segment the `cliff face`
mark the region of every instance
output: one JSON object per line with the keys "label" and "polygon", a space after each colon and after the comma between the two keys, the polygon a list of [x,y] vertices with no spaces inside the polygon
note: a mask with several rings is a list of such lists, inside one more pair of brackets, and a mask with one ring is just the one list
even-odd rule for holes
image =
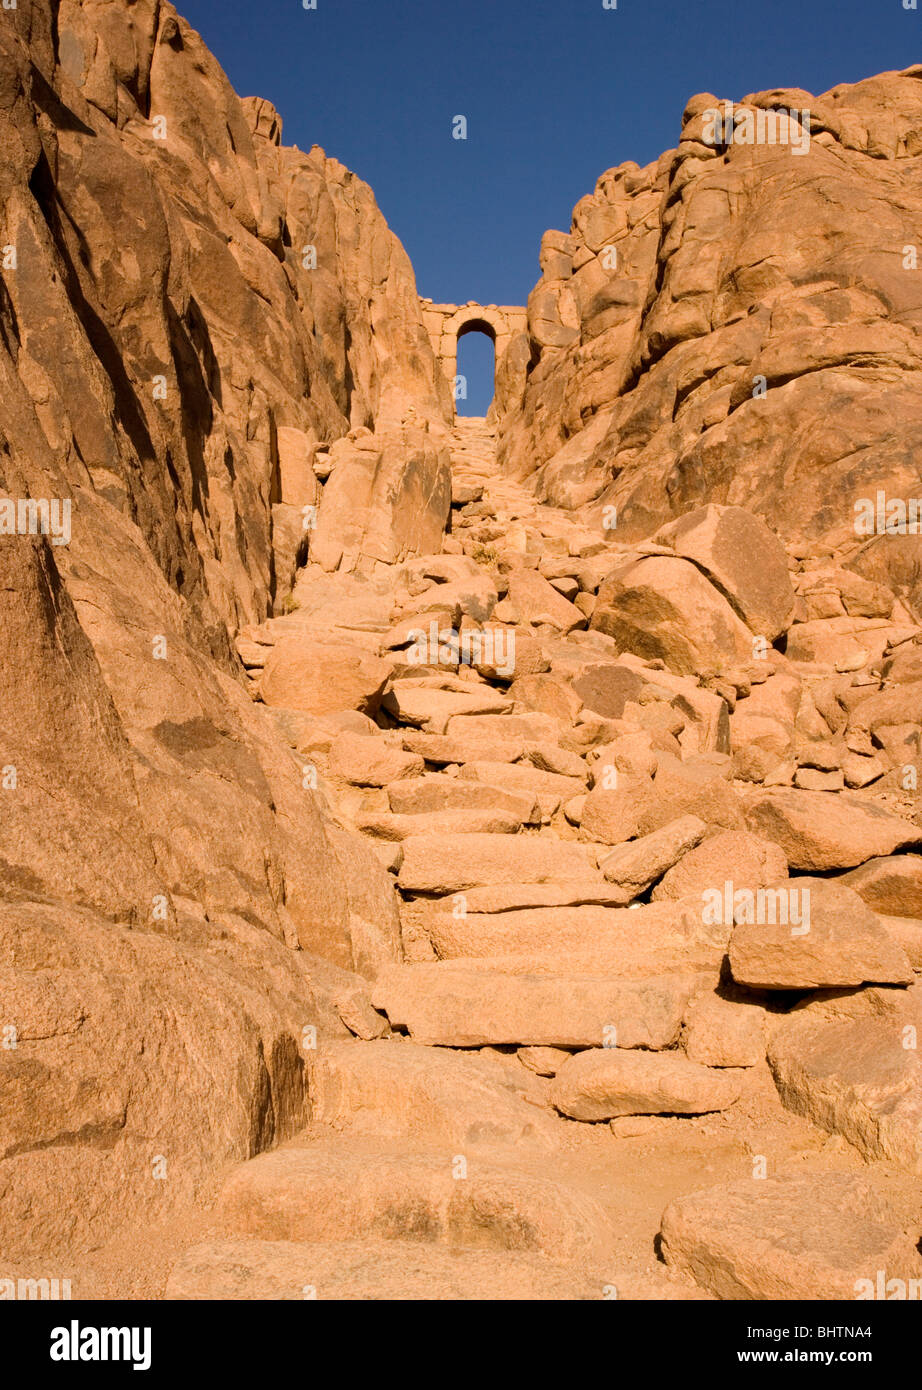
{"label": "cliff face", "polygon": [[[243,624],[263,621],[286,595],[305,513],[320,491],[311,466],[316,444],[398,425],[411,408],[418,433],[445,422],[451,407],[420,320],[412,266],[363,183],[317,148],[306,154],[280,146],[280,122],[268,102],[239,99],[200,38],[167,3],[33,3],[2,13],[0,40],[0,494],[56,502],[60,536],[0,535],[0,796],[0,926],[5,1021],[18,1045],[0,1053],[5,1085],[15,1097],[0,1145],[7,1255],[25,1238],[27,1208],[46,1212],[32,1248],[88,1241],[119,1212],[166,1208],[188,1196],[217,1160],[244,1156],[283,1134],[302,1113],[301,1036],[307,1026],[344,1033],[330,995],[353,985],[352,967],[396,954],[394,893],[368,849],[327,823],[297,759],[270,721],[258,718],[230,640]],[[153,1151],[183,1156],[171,1183],[141,1181]],[[356,948],[354,881],[375,924]]]}
{"label": "cliff face", "polygon": [[[837,548],[855,541],[853,502],[882,490],[898,498],[918,490],[922,300],[922,201],[922,66],[835,88],[817,99],[804,91],[781,90],[750,95],[737,107],[733,139],[708,114],[727,105],[709,94],[693,97],[686,108],[679,145],[643,170],[630,162],[607,171],[575,208],[569,233],[549,232],[542,243],[542,277],[529,299],[529,338],[512,345],[500,373],[500,456],[507,471],[520,478],[535,474],[543,496],[568,506],[619,506],[619,535],[633,540],[703,500],[747,506],[770,517],[789,540],[821,538]],[[862,563],[905,590],[906,571],[918,563],[918,537],[888,545],[889,561],[881,566],[875,544]],[[788,140],[769,143],[765,120],[803,111]]]}
{"label": "cliff face", "polygon": [[[272,507],[279,497],[279,428],[303,430],[307,446],[344,435],[350,427],[398,424],[408,405],[435,422],[450,409],[420,318],[412,267],[364,184],[317,148],[306,154],[279,146],[280,122],[268,102],[239,99],[199,37],[167,4],[32,4],[4,16],[3,240],[16,248],[17,271],[7,277],[3,310],[7,399],[5,483],[20,475],[35,496],[81,495],[77,508],[107,513],[107,527],[134,523],[170,585],[186,598],[205,626],[261,619],[282,576],[274,573]],[[87,527],[75,527],[74,554]]]}

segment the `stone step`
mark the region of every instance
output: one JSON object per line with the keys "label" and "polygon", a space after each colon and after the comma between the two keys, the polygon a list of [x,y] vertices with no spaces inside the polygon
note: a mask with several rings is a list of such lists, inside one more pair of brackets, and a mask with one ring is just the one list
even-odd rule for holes
{"label": "stone step", "polygon": [[550,1095],[551,1101],[561,1113],[581,1121],[592,1122],[630,1115],[665,1114],[700,1114],[723,1110],[734,1104],[742,1090],[738,1074],[692,1062],[681,1052],[657,1053],[630,1051],[616,1046],[584,1050],[563,1062],[556,1074]]}
{"label": "stone step", "polygon": [[382,699],[382,708],[399,723],[418,727],[435,734],[445,734],[453,717],[486,714],[498,715],[511,710],[513,702],[485,683],[465,692],[430,688],[398,681],[393,684]]}
{"label": "stone step", "polygon": [[594,905],[528,908],[496,913],[471,912],[468,893],[447,900],[443,911],[433,904],[419,920],[440,959],[519,957],[544,962],[563,973],[610,974],[626,980],[676,971],[700,971],[712,976],[716,987],[725,959],[729,927],[709,927],[702,922],[700,903],[649,904],[633,909]]}
{"label": "stone step", "polygon": [[584,884],[595,877],[602,882],[595,851],[589,843],[561,842],[552,834],[521,834],[512,838],[487,834],[459,836],[430,834],[409,837],[404,842],[404,853],[398,879],[399,886],[404,892],[443,895],[481,886],[506,883],[560,883],[574,880]]}
{"label": "stone step", "polygon": [[391,812],[397,815],[412,816],[459,810],[502,810],[516,816],[520,822],[534,822],[540,819],[535,790],[507,775],[513,771],[504,764],[494,764],[499,770],[498,778],[491,783],[483,779],[465,779],[436,774],[408,778],[389,783],[387,793]]}
{"label": "stone step", "polygon": [[208,1242],[188,1249],[170,1273],[164,1297],[171,1300],[300,1301],[307,1299],[349,1301],[585,1301],[605,1298],[612,1283],[601,1270],[594,1272],[582,1266],[565,1267],[552,1264],[544,1256],[475,1249],[459,1250],[407,1241],[352,1241],[337,1243],[305,1243],[240,1239]]}
{"label": "stone step", "polygon": [[492,1054],[464,1053],[422,1046],[401,1038],[381,1042],[323,1041],[306,1056],[312,1125],[324,1125],[338,1132],[455,1146],[516,1145],[548,1150],[558,1142],[560,1125],[549,1112],[535,1107],[542,1093],[533,1089],[517,1061]]}
{"label": "stone step", "polygon": [[387,1015],[393,1027],[405,1027],[416,1043],[460,1047],[495,1045],[549,1045],[569,1047],[599,1047],[610,1038],[616,1038],[619,1046],[664,1049],[676,1043],[689,999],[701,986],[695,975],[664,975],[629,982],[599,975],[516,973],[501,971],[499,961],[460,960],[445,962],[387,965],[381,971],[371,993],[374,1007]]}
{"label": "stone step", "polygon": [[477,782],[494,785],[501,779],[505,786],[528,794],[536,800],[541,816],[548,819],[555,815],[561,806],[575,797],[586,793],[587,787],[584,780],[539,769],[530,764],[506,764],[488,761],[474,761],[463,764],[461,777],[464,781]]}
{"label": "stone step", "polygon": [[[503,810],[483,808],[466,810],[462,809],[406,815],[387,813],[357,815],[354,822],[357,829],[371,837],[381,840],[398,842],[418,837],[422,831],[434,834],[453,836],[492,834],[508,836],[519,834],[526,822],[523,815]],[[533,818],[533,803],[527,815],[530,822]]]}
{"label": "stone step", "polygon": [[349,1137],[267,1152],[232,1171],[217,1201],[216,1218],[225,1236],[253,1236],[263,1240],[307,1242],[408,1240],[455,1250],[473,1247],[540,1255],[555,1264],[605,1260],[614,1237],[605,1213],[597,1202],[553,1180],[522,1169],[444,1150],[412,1152],[381,1147],[358,1147]]}

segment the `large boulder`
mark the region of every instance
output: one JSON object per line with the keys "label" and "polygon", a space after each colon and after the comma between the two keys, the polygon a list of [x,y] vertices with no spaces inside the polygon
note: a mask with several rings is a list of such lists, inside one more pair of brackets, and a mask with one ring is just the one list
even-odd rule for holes
{"label": "large boulder", "polygon": [[718,675],[751,661],[753,654],[753,635],[716,587],[693,564],[673,556],[655,555],[632,561],[609,576],[601,586],[590,626],[614,638],[620,649],[650,660],[661,659],[670,670],[679,674]]}
{"label": "large boulder", "polygon": [[746,822],[752,832],[779,845],[784,852],[791,868],[812,872],[858,866],[871,859],[922,844],[922,829],[866,798],[821,791],[778,788],[756,793],[746,804]]}
{"label": "large boulder", "polygon": [[673,1201],[663,1214],[661,1234],[663,1256],[667,1263],[687,1273],[720,1300],[840,1300],[846,1302],[876,1294],[878,1270],[884,1270],[886,1279],[918,1280],[922,1275],[922,1263],[914,1240],[873,1183],[847,1173],[768,1178],[703,1189]]}
{"label": "large boulder", "polygon": [[797,1010],[774,1030],[767,1057],[781,1098],[787,1108],[827,1130],[842,1136],[869,1160],[891,1162],[922,1177],[922,1067],[916,1042],[922,1017],[916,985],[893,1000],[889,991],[881,991],[875,1014],[867,1011],[827,1015],[821,1003]]}
{"label": "large boulder", "polygon": [[709,504],[683,516],[660,531],[655,540],[673,548],[676,555],[695,563],[720,590],[751,631],[773,641],[790,625],[794,610],[795,596],[789,573],[786,552],[776,536],[760,518],[742,508]]}
{"label": "large boulder", "polygon": [[736,923],[729,944],[730,970],[737,983],[756,989],[793,990],[856,986],[866,983],[909,984],[914,974],[903,949],[888,936],[875,915],[849,887],[821,878],[797,877],[775,888],[763,888],[736,905]]}
{"label": "large boulder", "polygon": [[641,1052],[606,1047],[585,1050],[566,1060],[557,1072],[551,1092],[552,1104],[565,1115],[581,1121],[599,1121],[626,1115],[649,1114],[701,1114],[726,1109],[740,1097],[740,1083],[736,1078],[688,1060],[683,1054]]}
{"label": "large boulder", "polygon": [[756,888],[776,883],[787,877],[787,858],[778,845],[745,831],[729,830],[712,835],[682,857],[653,888],[653,900],[675,900],[687,897],[700,897],[706,890],[723,885],[728,878],[738,887]]}
{"label": "large boulder", "polygon": [[327,571],[356,569],[362,560],[395,564],[411,556],[439,551],[451,504],[451,469],[449,452],[421,430],[412,426],[390,430],[381,436],[365,434],[356,439],[338,441],[331,450],[332,473],[325,486],[310,541],[310,557]]}
{"label": "large boulder", "polygon": [[284,638],[274,647],[266,661],[260,683],[260,694],[264,703],[271,706],[304,711],[316,715],[333,714],[352,709],[374,717],[377,712],[391,673],[391,664],[359,648],[293,635]]}

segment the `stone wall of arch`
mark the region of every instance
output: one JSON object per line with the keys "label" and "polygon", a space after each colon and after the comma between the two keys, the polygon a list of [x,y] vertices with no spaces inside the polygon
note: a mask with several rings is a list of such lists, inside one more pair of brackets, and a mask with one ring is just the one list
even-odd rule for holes
{"label": "stone wall of arch", "polygon": [[480,305],[470,300],[466,305],[443,304],[420,298],[420,304],[423,320],[434,352],[447,383],[452,387],[457,373],[457,340],[467,331],[486,331],[493,338],[495,346],[495,360],[498,365],[514,335],[527,330],[527,309],[523,306]]}

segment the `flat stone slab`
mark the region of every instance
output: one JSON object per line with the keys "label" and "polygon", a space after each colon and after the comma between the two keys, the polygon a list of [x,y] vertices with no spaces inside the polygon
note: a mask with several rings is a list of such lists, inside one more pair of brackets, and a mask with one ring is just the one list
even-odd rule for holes
{"label": "flat stone slab", "polygon": [[715,987],[726,952],[729,928],[705,928],[697,905],[673,903],[643,905],[633,910],[594,905],[534,908],[482,915],[468,910],[474,892],[446,900],[451,910],[427,913],[422,924],[440,959],[527,956],[556,960],[560,973],[603,974],[625,979],[697,969],[713,971]]}
{"label": "flat stone slab", "polygon": [[217,1216],[225,1234],[291,1241],[399,1240],[452,1248],[475,1247],[540,1255],[557,1264],[604,1257],[613,1235],[603,1209],[592,1199],[547,1178],[471,1158],[460,1168],[448,1146],[442,1152],[356,1151],[347,1139],[270,1151],[232,1171],[218,1199]]}
{"label": "flat stone slab", "polygon": [[873,859],[844,875],[841,881],[855,890],[872,909],[880,914],[913,918],[922,918],[922,854],[902,854]]}
{"label": "flat stone slab", "polygon": [[542,815],[553,816],[562,803],[586,791],[585,780],[540,769],[530,764],[508,764],[486,761],[472,761],[465,764],[461,770],[461,779],[495,785],[501,785],[533,797],[539,805]]}
{"label": "flat stone slab", "polygon": [[746,807],[747,826],[752,832],[779,845],[785,852],[790,867],[807,872],[849,868],[860,865],[873,858],[892,855],[895,850],[922,845],[922,829],[865,798],[853,794],[780,788],[761,791],[749,800]]}
{"label": "flat stone slab", "polygon": [[573,880],[582,883],[595,877],[602,882],[594,854],[583,844],[560,841],[550,836],[520,835],[511,840],[505,836],[474,834],[463,836],[441,835],[418,835],[404,840],[404,856],[398,880],[401,890],[442,895],[486,885],[530,882],[555,884]]}
{"label": "flat stone slab", "polygon": [[328,1244],[251,1240],[212,1241],[187,1250],[171,1272],[164,1295],[168,1300],[273,1301],[333,1300],[340,1301],[504,1301],[508,1300],[583,1301],[603,1298],[608,1278],[576,1268],[557,1267],[541,1256],[470,1249],[459,1251],[407,1241],[351,1241]]}
{"label": "flat stone slab", "polygon": [[[529,791],[518,791],[514,780],[490,783],[436,774],[390,782],[387,792],[391,812],[401,815],[425,815],[433,813],[463,810],[490,810],[507,812],[517,817],[520,823],[540,820],[534,794]],[[502,777],[513,770],[504,764],[496,764]]]}
{"label": "flat stone slab", "polygon": [[623,906],[621,889],[599,878],[583,882],[573,881],[562,884],[507,884],[486,886],[469,890],[466,894],[466,910],[471,913],[500,914],[532,908],[555,908],[594,905],[617,907]]}
{"label": "flat stone slab", "polygon": [[754,1180],[694,1192],[670,1204],[663,1216],[661,1231],[662,1253],[667,1263],[686,1272],[718,1298],[729,1300],[856,1300],[882,1269],[888,1278],[922,1278],[922,1261],[915,1247],[919,1232],[905,1233],[865,1179],[846,1174],[826,1173],[817,1176]]}
{"label": "flat stone slab", "polygon": [[383,708],[400,723],[423,728],[433,733],[444,735],[449,722],[454,716],[487,713],[499,714],[512,709],[512,701],[486,685],[462,692],[395,682],[382,701]]}
{"label": "flat stone slab", "polygon": [[405,732],[402,741],[405,750],[423,757],[426,762],[436,765],[460,764],[475,760],[494,761],[508,763],[515,762],[524,755],[524,739],[510,737],[504,740],[498,734],[494,739],[450,736],[419,732]]}
{"label": "flat stone slab", "polygon": [[311,1121],[341,1133],[369,1134],[386,1138],[415,1138],[455,1145],[523,1143],[545,1148],[554,1142],[555,1122],[516,1092],[507,1068],[498,1059],[421,1046],[405,1040],[380,1042],[324,1041],[306,1055]]}
{"label": "flat stone slab", "polygon": [[[735,981],[753,989],[808,989],[855,986],[865,983],[909,984],[915,976],[904,950],[887,934],[878,919],[855,892],[836,881],[806,877],[786,881],[776,889],[778,897],[761,897],[763,917],[770,905],[775,922],[739,922],[732,930],[729,948],[730,969]],[[758,912],[760,899],[756,896],[753,906]],[[759,890],[764,896],[776,890]]]}
{"label": "flat stone slab", "polygon": [[492,1045],[547,1045],[586,1047],[599,1046],[614,1027],[621,1047],[667,1048],[676,1040],[687,1000],[696,987],[695,977],[663,976],[634,981],[579,975],[504,974],[494,969],[470,968],[477,963],[452,962],[386,966],[381,972],[371,994],[375,1007],[387,1014],[392,1026],[405,1027],[415,1042],[461,1047]]}
{"label": "flat stone slab", "polygon": [[682,1053],[652,1053],[613,1046],[592,1049],[575,1054],[558,1069],[550,1094],[551,1103],[563,1114],[580,1121],[600,1121],[626,1115],[665,1114],[699,1114],[726,1109],[740,1097],[741,1083],[737,1077],[724,1071],[714,1070],[691,1061]]}
{"label": "flat stone slab", "polygon": [[357,829],[367,835],[380,840],[399,842],[418,835],[422,827],[434,834],[457,836],[490,834],[509,836],[518,834],[523,828],[523,818],[508,811],[498,809],[466,810],[459,809],[407,815],[386,813],[356,816],[354,823]]}

